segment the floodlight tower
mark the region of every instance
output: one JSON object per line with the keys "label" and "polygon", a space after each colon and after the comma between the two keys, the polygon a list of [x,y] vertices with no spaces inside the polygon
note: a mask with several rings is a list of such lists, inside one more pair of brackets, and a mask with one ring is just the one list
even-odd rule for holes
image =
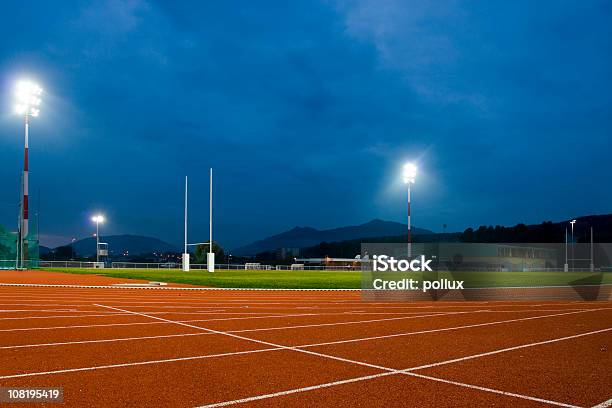
{"label": "floodlight tower", "polygon": [[92,217],[92,221],[96,223],[96,262],[99,262],[99,224],[104,222],[104,218],[102,215],[98,214]]}
{"label": "floodlight tower", "polygon": [[20,253],[21,266],[23,269],[27,256],[27,238],[29,231],[28,176],[29,168],[28,152],[29,146],[29,118],[39,116],[39,108],[41,101],[42,88],[33,82],[27,81],[19,81],[16,86],[15,95],[16,100],[15,109],[16,113],[24,115],[25,134],[24,143],[24,161],[22,181],[22,198],[20,216],[20,228],[19,232],[21,255]]}
{"label": "floodlight tower", "polygon": [[411,186],[415,181],[417,169],[416,165],[412,163],[406,163],[403,168],[403,180],[407,187],[407,198],[408,228],[408,257],[410,258],[412,255],[411,229]]}

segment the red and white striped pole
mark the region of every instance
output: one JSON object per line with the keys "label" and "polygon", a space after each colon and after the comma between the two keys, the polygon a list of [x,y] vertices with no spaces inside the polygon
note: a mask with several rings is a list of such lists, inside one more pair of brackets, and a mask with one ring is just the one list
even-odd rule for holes
{"label": "red and white striped pole", "polygon": [[16,92],[16,113],[24,114],[25,126],[24,157],[24,162],[22,182],[22,199],[20,217],[20,243],[21,255],[20,253],[21,268],[25,268],[28,257],[29,212],[29,187],[28,183],[29,167],[29,159],[28,155],[29,145],[29,118],[39,116],[39,106],[41,102],[40,96],[43,90],[39,86],[32,82],[28,81],[21,81],[17,83]]}
{"label": "red and white striped pole", "polygon": [[21,266],[24,267],[28,257],[28,245],[29,221],[29,188],[28,184],[29,168],[29,157],[28,153],[29,145],[29,112],[26,112],[25,117],[25,131],[24,154],[24,162],[22,183],[23,183],[22,189],[23,191],[21,237],[22,242],[21,257]]}
{"label": "red and white striped pole", "polygon": [[415,182],[417,167],[412,163],[405,163],[403,170],[403,178],[404,182],[407,186],[407,193],[408,231],[408,243],[407,252],[408,258],[412,258],[412,248],[411,225],[411,184]]}
{"label": "red and white striped pole", "polygon": [[411,258],[412,256],[412,248],[411,229],[411,189],[410,184],[412,183],[408,183],[408,257]]}

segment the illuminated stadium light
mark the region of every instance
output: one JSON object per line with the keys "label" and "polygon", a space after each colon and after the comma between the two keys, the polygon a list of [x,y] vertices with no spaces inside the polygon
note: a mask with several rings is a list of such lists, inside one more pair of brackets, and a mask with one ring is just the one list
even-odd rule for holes
{"label": "illuminated stadium light", "polygon": [[96,262],[99,262],[100,250],[100,245],[99,228],[99,224],[104,222],[105,220],[104,216],[100,214],[97,214],[92,217],[92,221],[96,223]]}
{"label": "illuminated stadium light", "polygon": [[15,111],[19,114],[23,114],[27,116],[37,117],[40,112],[39,106],[41,105],[41,97],[43,90],[42,88],[33,82],[29,81],[19,81],[16,86],[15,96],[16,100]]}
{"label": "illuminated stadium light", "polygon": [[404,165],[403,170],[403,179],[405,184],[414,183],[416,178],[417,168],[415,164],[412,163],[408,163]]}
{"label": "illuminated stadium light", "polygon": [[28,256],[29,230],[29,193],[28,188],[29,184],[28,180],[29,176],[29,118],[38,116],[40,112],[41,97],[43,90],[40,86],[33,82],[25,80],[17,82],[15,89],[15,112],[23,116],[25,124],[24,151],[24,159],[23,174],[21,182],[23,195],[22,193],[21,210],[19,216],[19,240],[17,261],[22,265],[17,265],[17,269],[25,267]]}

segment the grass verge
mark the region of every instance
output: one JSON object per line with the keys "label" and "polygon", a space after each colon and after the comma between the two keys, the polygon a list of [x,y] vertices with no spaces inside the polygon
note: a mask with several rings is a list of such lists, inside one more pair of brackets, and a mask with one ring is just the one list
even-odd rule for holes
{"label": "grass verge", "polygon": [[[128,279],[135,279],[224,288],[241,288],[318,289],[356,289],[361,288],[362,275],[361,271],[302,271],[218,270],[213,274],[203,270],[194,270],[187,272],[176,270],[154,269],[104,269],[46,268],[44,270],[78,274],[91,274]],[[390,274],[388,279],[411,278],[421,280],[425,278],[465,280],[465,287],[522,287],[612,284],[612,273],[564,272],[459,272],[455,273],[441,272],[434,275],[418,273]]]}

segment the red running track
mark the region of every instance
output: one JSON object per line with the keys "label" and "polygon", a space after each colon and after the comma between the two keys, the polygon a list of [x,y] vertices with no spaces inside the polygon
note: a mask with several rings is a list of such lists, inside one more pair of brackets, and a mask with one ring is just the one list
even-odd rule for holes
{"label": "red running track", "polygon": [[[363,302],[358,291],[260,291],[137,289],[16,286],[0,286],[0,387],[63,387],[63,406],[137,407],[142,406],[186,407],[219,406],[359,406],[574,406],[587,407],[612,405],[612,302],[425,302],[405,303]],[[106,283],[98,276],[96,285]],[[46,283],[54,283],[51,275]]]}

